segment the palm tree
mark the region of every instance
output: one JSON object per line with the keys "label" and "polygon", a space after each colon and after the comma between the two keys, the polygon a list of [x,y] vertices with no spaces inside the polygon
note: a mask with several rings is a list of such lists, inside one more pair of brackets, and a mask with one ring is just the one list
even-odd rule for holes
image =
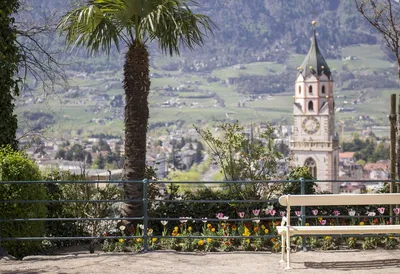
{"label": "palm tree", "polygon": [[[101,50],[109,54],[113,46],[120,51],[120,43],[126,43],[127,49],[125,56],[123,85],[126,99],[125,112],[125,162],[124,166],[125,180],[141,180],[145,178],[146,138],[149,114],[148,101],[148,96],[150,88],[149,69],[149,55],[146,44],[154,40],[158,42],[159,47],[164,54],[179,55],[179,47],[183,46],[191,50],[196,46],[202,46],[208,33],[212,33],[212,28],[214,24],[208,16],[193,13],[190,6],[198,6],[197,2],[190,0],[88,0],[85,5],[79,5],[63,17],[58,26],[66,36],[67,45],[86,47],[90,53],[95,53]],[[126,199],[142,199],[142,184],[125,183],[124,188]],[[142,204],[133,202],[124,207],[124,215],[132,217],[143,216]]]}

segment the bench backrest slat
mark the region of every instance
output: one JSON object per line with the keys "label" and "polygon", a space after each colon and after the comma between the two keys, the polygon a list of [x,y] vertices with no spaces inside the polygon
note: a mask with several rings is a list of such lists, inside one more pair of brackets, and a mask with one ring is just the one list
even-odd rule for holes
{"label": "bench backrest slat", "polygon": [[292,206],[319,206],[342,205],[372,205],[395,204],[400,204],[400,196],[399,192],[394,194],[334,194],[312,195],[284,195],[279,198],[279,203],[283,206],[287,206],[289,199],[289,204]]}

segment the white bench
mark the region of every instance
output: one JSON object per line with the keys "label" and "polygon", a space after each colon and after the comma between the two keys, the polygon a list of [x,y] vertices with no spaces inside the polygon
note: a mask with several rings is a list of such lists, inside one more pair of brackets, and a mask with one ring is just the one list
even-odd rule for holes
{"label": "white bench", "polygon": [[355,205],[377,205],[400,204],[400,194],[344,194],[338,195],[334,194],[330,195],[284,195],[279,198],[279,203],[283,206],[287,207],[286,217],[283,217],[281,225],[277,227],[278,232],[281,236],[282,250],[282,256],[280,262],[284,262],[285,257],[284,255],[286,246],[286,269],[290,269],[290,237],[294,235],[335,235],[358,234],[381,234],[400,233],[400,225],[376,225],[354,226],[291,226],[290,221],[291,206],[322,206]]}

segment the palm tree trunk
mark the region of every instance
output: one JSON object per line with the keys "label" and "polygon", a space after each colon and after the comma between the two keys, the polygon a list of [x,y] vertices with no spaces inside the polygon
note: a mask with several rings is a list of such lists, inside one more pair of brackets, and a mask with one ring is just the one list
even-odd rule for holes
{"label": "palm tree trunk", "polygon": [[[125,57],[124,72],[124,87],[126,99],[125,112],[125,153],[124,176],[124,180],[141,180],[145,178],[146,144],[146,137],[149,114],[148,101],[148,96],[150,87],[149,70],[149,55],[146,47],[140,44],[130,45]],[[143,206],[141,202],[132,202],[126,204],[122,209],[123,217],[138,217],[143,216]],[[130,199],[142,199],[143,195],[142,190],[142,184],[126,183],[124,185],[125,198]],[[131,223],[138,223],[137,220]]]}

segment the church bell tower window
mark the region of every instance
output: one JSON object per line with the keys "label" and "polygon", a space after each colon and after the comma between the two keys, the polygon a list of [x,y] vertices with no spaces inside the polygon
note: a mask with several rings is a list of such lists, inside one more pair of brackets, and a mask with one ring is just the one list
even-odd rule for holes
{"label": "church bell tower window", "polygon": [[301,86],[298,86],[298,93],[301,94]]}
{"label": "church bell tower window", "polygon": [[311,100],[308,104],[308,110],[310,111],[314,111],[313,104],[313,103]]}
{"label": "church bell tower window", "polygon": [[308,167],[309,170],[311,174],[314,178],[317,178],[317,168],[316,163],[314,159],[310,157],[311,158],[307,158],[305,162],[304,166]]}
{"label": "church bell tower window", "polygon": [[322,91],[321,89],[322,94],[325,94],[325,86],[322,86]]}
{"label": "church bell tower window", "polygon": [[313,93],[313,89],[311,85],[309,87],[309,94],[312,94]]}

